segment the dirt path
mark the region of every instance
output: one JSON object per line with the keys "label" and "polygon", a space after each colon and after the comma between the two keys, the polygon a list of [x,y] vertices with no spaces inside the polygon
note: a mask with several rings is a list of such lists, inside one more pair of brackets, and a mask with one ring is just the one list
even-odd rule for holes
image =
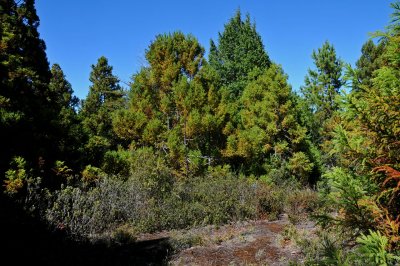
{"label": "dirt path", "polygon": [[301,260],[301,252],[280,235],[288,224],[287,218],[271,222],[265,221],[257,221],[239,224],[229,225],[218,228],[213,227],[200,229],[196,232],[191,232],[201,240],[201,244],[183,250],[174,256],[170,262],[173,265],[287,265],[290,260]]}

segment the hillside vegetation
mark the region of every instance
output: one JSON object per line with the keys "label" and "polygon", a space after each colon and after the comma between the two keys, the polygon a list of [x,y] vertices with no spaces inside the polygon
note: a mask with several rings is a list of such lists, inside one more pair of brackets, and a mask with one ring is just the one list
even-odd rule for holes
{"label": "hillside vegetation", "polygon": [[[34,0],[3,0],[0,4],[0,168],[5,206],[18,206],[28,218],[45,227],[48,233],[80,245],[124,246],[134,243],[139,235],[167,230],[189,229],[210,225],[218,226],[241,221],[264,219],[275,220],[285,213],[292,225],[311,219],[318,225],[313,237],[288,225],[283,236],[302,248],[303,260],[291,263],[309,265],[394,265],[400,262],[400,99],[400,2],[393,3],[393,19],[384,32],[378,32],[361,47],[362,53],[354,68],[342,61],[331,43],[326,42],[312,52],[313,66],[309,71],[301,88],[293,90],[279,62],[273,62],[264,48],[263,41],[249,15],[244,16],[238,11],[225,25],[217,40],[211,40],[209,55],[194,36],[178,32],[157,35],[145,51],[146,65],[134,74],[128,88],[122,87],[107,58],[102,56],[91,67],[89,92],[85,99],[77,99],[59,64],[49,65],[45,50],[45,42],[40,38]],[[4,221],[15,219],[23,224],[22,214],[15,214]],[[4,207],[4,218],[12,207]]]}

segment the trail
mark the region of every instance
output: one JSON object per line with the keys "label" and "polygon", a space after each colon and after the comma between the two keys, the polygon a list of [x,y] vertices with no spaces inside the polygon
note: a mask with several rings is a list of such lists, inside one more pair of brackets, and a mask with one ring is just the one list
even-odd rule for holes
{"label": "trail", "polygon": [[200,229],[199,234],[206,240],[204,244],[185,249],[172,257],[170,263],[172,265],[264,265],[288,265],[289,261],[297,261],[301,260],[302,256],[301,252],[291,243],[283,238],[281,234],[289,223],[286,218],[272,222],[264,221],[255,221],[242,224],[229,225],[221,227],[217,229]]}

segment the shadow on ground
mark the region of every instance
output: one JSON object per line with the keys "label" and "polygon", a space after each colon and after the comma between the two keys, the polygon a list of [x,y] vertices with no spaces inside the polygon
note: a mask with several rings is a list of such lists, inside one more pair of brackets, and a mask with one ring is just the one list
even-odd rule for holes
{"label": "shadow on ground", "polygon": [[18,206],[5,196],[0,195],[0,243],[2,247],[0,251],[1,257],[1,263],[6,262],[12,265],[166,265],[171,249],[167,238],[137,242],[132,244],[110,246],[105,244],[96,244],[77,242],[68,239],[65,235],[58,233],[50,232],[42,222],[29,216]]}

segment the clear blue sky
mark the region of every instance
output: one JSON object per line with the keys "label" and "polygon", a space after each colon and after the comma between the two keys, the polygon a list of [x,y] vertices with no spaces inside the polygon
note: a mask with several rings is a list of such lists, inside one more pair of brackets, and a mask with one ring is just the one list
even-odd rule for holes
{"label": "clear blue sky", "polygon": [[391,9],[389,0],[246,0],[167,1],[143,0],[139,1],[121,0],[106,1],[102,0],[72,0],[68,1],[54,0],[36,0],[36,6],[41,22],[39,31],[47,46],[47,53],[50,63],[59,63],[73,87],[76,95],[80,98],[86,97],[90,83],[88,79],[92,64],[103,54],[114,68],[114,73],[123,81],[129,82],[132,75],[138,71],[145,62],[144,51],[157,34],[180,30],[185,33],[190,33],[197,37],[201,44],[208,50],[210,38],[216,40],[219,32],[223,31],[224,24],[233,16],[236,10],[240,7],[242,14],[249,13],[263,39],[266,51],[274,61],[282,65],[284,70],[289,76],[289,80],[295,90],[301,86],[308,68],[312,67],[311,53],[327,40],[334,44],[338,55],[348,63],[354,64],[360,54],[361,45],[369,38],[369,32],[384,29],[390,20]]}

